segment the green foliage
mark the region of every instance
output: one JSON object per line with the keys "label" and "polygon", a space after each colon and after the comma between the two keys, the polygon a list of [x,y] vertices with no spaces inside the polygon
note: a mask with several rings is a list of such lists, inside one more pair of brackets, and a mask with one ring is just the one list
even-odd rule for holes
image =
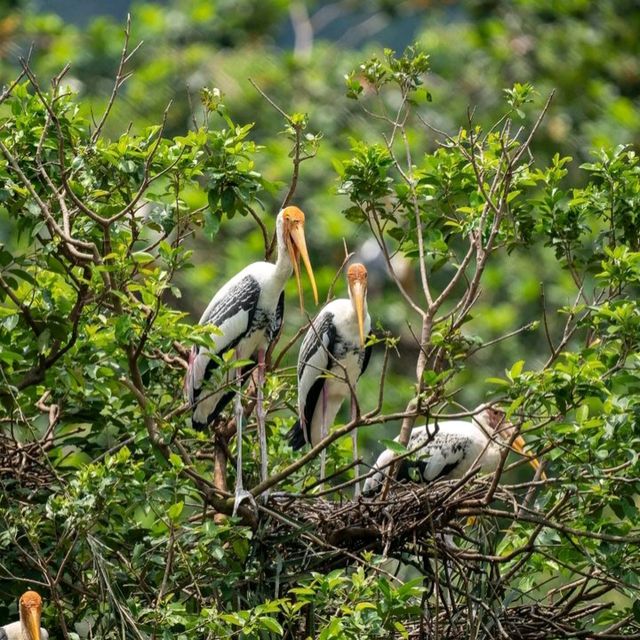
{"label": "green foliage", "polygon": [[[146,44],[128,63],[134,71],[99,126],[122,45],[121,26],[102,18],[83,31],[26,10],[11,42],[43,40],[31,63],[39,78],[52,77],[70,59],[73,67],[47,91],[32,78],[22,80],[0,104],[0,400],[0,621],[14,614],[22,579],[48,587],[45,621],[56,637],[175,637],[316,638],[411,637],[425,620],[446,637],[492,637],[497,619],[513,635],[510,616],[530,610],[552,635],[553,607],[591,597],[569,634],[598,633],[615,624],[618,635],[638,633],[638,449],[640,445],[639,168],[632,142],[637,136],[637,15],[624,3],[570,3],[552,8],[541,2],[460,3],[460,16],[445,19],[436,7],[420,29],[419,44],[403,52],[355,52],[316,40],[311,59],[278,53],[270,39],[290,7],[288,2],[195,2],[134,5],[131,41]],[[461,553],[442,563],[440,537],[411,531],[397,547],[391,537],[371,551],[329,555],[306,522],[275,544],[266,515],[254,527],[239,518],[214,519],[213,511],[230,513],[228,497],[211,491],[213,442],[191,429],[180,392],[190,345],[211,345],[213,329],[196,328],[194,320],[221,282],[267,251],[273,216],[289,188],[308,213],[309,243],[324,293],[344,255],[343,236],[354,250],[372,235],[396,270],[395,280],[370,272],[370,309],[379,335],[388,330],[389,357],[382,406],[360,430],[361,443],[406,454],[406,446],[392,441],[410,399],[431,417],[498,397],[546,466],[550,481],[531,484],[522,470],[510,471],[491,500],[490,479],[474,478],[449,497],[447,529]],[[270,471],[280,473],[297,459],[284,440],[293,419],[295,345],[268,374],[266,389]],[[363,414],[377,406],[384,347],[379,345],[370,370],[358,387]],[[317,458],[283,478],[277,490],[309,494],[318,480]],[[328,472],[349,478],[350,444],[345,437],[329,447]],[[250,416],[245,448],[245,484],[256,486],[258,455]],[[222,384],[236,364],[224,357],[212,384]],[[288,311],[283,346],[303,321]],[[311,553],[327,558],[325,571],[305,569]],[[277,110],[243,80],[251,75],[277,106]],[[534,128],[551,88],[557,89],[550,110]],[[466,515],[480,515],[478,529],[465,528]],[[14,70],[4,57],[0,68],[9,81]],[[162,117],[170,94],[175,102]]]}

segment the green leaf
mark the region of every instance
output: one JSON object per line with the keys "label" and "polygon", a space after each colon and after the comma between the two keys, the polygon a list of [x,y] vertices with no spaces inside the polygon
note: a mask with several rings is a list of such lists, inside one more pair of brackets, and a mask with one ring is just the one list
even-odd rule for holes
{"label": "green leaf", "polygon": [[405,626],[400,622],[399,621],[395,621],[394,623],[394,627],[403,639],[408,639],[409,637],[409,633]]}
{"label": "green leaf", "polygon": [[589,415],[589,407],[587,404],[583,404],[577,409],[576,414],[576,421],[579,425],[585,422]]}
{"label": "green leaf", "polygon": [[512,384],[507,380],[501,378],[491,377],[490,377],[485,379],[486,382],[491,384],[508,387]]}
{"label": "green leaf", "polygon": [[283,628],[277,620],[271,617],[264,617],[260,619],[260,624],[270,631],[282,635],[284,632]]}
{"label": "green leaf", "polygon": [[183,510],[184,506],[184,501],[178,501],[168,508],[167,515],[172,522],[177,522]]}
{"label": "green leaf", "polygon": [[92,462],[91,457],[86,452],[79,450],[74,450],[74,451],[64,454],[61,458],[55,465],[56,467],[63,468],[68,468],[79,469]]}
{"label": "green leaf", "polygon": [[388,449],[397,454],[404,454],[408,452],[408,449],[397,441],[390,439],[381,439],[379,442]]}
{"label": "green leaf", "polygon": [[235,192],[231,189],[226,189],[222,194],[220,201],[222,210],[228,214],[233,214],[235,209],[236,197]]}
{"label": "green leaf", "polygon": [[514,379],[520,376],[524,366],[525,362],[524,360],[520,360],[513,364],[511,369],[508,373],[509,378],[513,380]]}
{"label": "green leaf", "polygon": [[204,220],[204,231],[207,237],[211,240],[215,238],[219,230],[221,222],[221,215],[208,210],[204,212],[203,216]]}
{"label": "green leaf", "polygon": [[23,360],[23,356],[21,354],[7,350],[3,348],[0,352],[0,360],[9,363],[17,362]]}
{"label": "green leaf", "polygon": [[139,251],[131,254],[132,259],[136,262],[142,264],[154,261],[157,258],[151,254],[143,251]]}
{"label": "green leaf", "polygon": [[341,637],[341,633],[343,629],[342,621],[339,617],[334,617],[328,625],[323,629],[318,638],[320,640],[335,640]]}

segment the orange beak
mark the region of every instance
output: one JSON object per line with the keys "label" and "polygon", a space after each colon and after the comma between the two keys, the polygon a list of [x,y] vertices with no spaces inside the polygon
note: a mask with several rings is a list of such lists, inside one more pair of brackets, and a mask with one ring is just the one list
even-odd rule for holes
{"label": "orange beak", "polygon": [[27,606],[21,605],[21,615],[24,626],[28,634],[28,638],[31,640],[41,640],[40,628],[41,614],[41,610],[39,606]]}
{"label": "orange beak", "polygon": [[365,343],[364,326],[364,311],[366,291],[366,284],[359,280],[354,280],[350,285],[353,304],[356,312],[358,324],[360,340],[360,346],[364,347]]}
{"label": "orange beak", "polygon": [[318,296],[316,284],[306,245],[303,224],[301,220],[289,222],[286,235],[287,246],[294,271],[299,295],[301,311],[304,311],[304,301],[300,275],[300,268],[299,263],[301,257],[304,264],[310,280],[315,304],[318,305]]}
{"label": "orange beak", "polygon": [[[535,457],[529,455],[526,450],[526,443],[522,437],[523,436],[517,436],[512,445],[514,450],[528,459],[530,464],[537,472],[540,467],[540,461]],[[540,477],[544,480],[547,480],[547,476],[543,470]]]}

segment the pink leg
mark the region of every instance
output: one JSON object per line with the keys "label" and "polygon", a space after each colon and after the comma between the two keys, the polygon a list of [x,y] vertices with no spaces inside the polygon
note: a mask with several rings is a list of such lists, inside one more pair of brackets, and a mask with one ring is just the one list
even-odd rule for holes
{"label": "pink leg", "polygon": [[[354,462],[358,461],[358,455],[357,428],[352,430],[352,452]],[[351,395],[351,420],[354,420],[356,415],[356,407],[355,396]],[[354,486],[354,498],[357,498],[360,494],[360,484],[357,479]],[[359,478],[359,464],[355,463],[354,469],[355,477]]]}
{"label": "pink leg", "polygon": [[[242,381],[241,378],[241,367],[236,368],[236,380],[238,387],[235,398],[235,407],[234,411],[235,415],[236,427],[237,468],[235,493],[237,502],[239,496],[243,493],[242,464],[242,452],[243,412],[241,390]],[[240,354],[236,352],[236,358],[240,360]]]}
{"label": "pink leg", "polygon": [[[242,466],[242,440],[243,426],[242,387],[242,371],[240,367],[236,367],[236,378],[237,388],[235,400],[234,416],[236,421],[237,464],[236,471],[236,481],[234,502],[233,515],[235,516],[239,507],[243,501],[249,501],[257,510],[254,499],[251,493],[243,489]],[[236,359],[241,360],[242,358],[240,353],[236,351]]]}
{"label": "pink leg", "polygon": [[[325,381],[322,388],[322,410],[321,433],[321,440],[325,439],[328,433],[326,421],[326,417],[328,401],[328,381]],[[326,449],[323,449],[320,455],[320,480],[324,480],[326,473]]]}
{"label": "pink leg", "polygon": [[265,422],[266,416],[264,408],[264,397],[263,393],[265,380],[265,351],[261,348],[258,352],[257,385],[257,403],[256,412],[260,454],[260,482],[267,480],[268,470],[268,455],[266,433],[266,424]]}

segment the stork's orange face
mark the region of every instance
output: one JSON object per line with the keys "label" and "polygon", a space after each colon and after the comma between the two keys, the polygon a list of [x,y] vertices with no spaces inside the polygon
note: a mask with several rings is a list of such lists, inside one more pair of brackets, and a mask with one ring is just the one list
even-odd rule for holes
{"label": "stork's orange face", "polygon": [[359,263],[355,263],[349,266],[347,273],[347,278],[351,299],[357,316],[361,348],[365,343],[364,326],[364,315],[367,287],[367,271],[364,265]]}
{"label": "stork's orange face", "polygon": [[40,625],[42,606],[42,600],[39,594],[34,591],[26,591],[19,600],[20,613],[20,617],[24,627],[28,635],[28,640],[41,640]]}
{"label": "stork's orange face", "polygon": [[301,257],[310,279],[315,303],[318,304],[318,294],[313,272],[308,254],[304,232],[305,214],[297,207],[293,206],[289,206],[282,210],[282,215],[284,227],[284,235],[287,248],[293,267],[296,278],[300,301],[301,310],[304,310],[302,285],[301,284],[299,263]]}

